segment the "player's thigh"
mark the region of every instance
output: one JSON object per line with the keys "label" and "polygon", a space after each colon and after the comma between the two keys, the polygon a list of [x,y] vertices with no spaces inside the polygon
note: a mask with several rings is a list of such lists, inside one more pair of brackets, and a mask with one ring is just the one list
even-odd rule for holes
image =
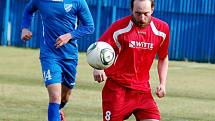
{"label": "player's thigh", "polygon": [[61,99],[62,97],[61,101],[63,102],[67,102],[69,99],[70,94],[71,96],[71,89],[66,86],[62,84],[62,88],[61,91],[62,89],[61,94]]}
{"label": "player's thigh", "polygon": [[64,59],[66,60],[62,60],[61,64],[63,72],[62,75],[63,77],[62,84],[66,86],[67,88],[71,89],[75,86],[76,82],[77,66],[78,60],[76,59]]}
{"label": "player's thigh", "polygon": [[121,87],[117,85],[109,80],[106,80],[106,83],[103,89],[102,94],[102,100],[103,116],[103,121],[123,121],[123,120],[125,113],[123,110],[125,105],[124,97],[125,95],[125,90]]}
{"label": "player's thigh", "polygon": [[52,84],[61,83],[62,77],[62,69],[60,65],[58,64],[57,60],[53,59],[46,59],[42,58],[44,59],[40,59],[42,70],[43,77],[45,85],[47,86]]}
{"label": "player's thigh", "polygon": [[158,109],[157,105],[152,96],[151,93],[144,94],[144,93],[140,95],[139,98],[140,102],[138,103],[141,105],[138,105],[138,110],[135,111],[134,114],[137,120],[138,121],[159,121],[160,119],[160,113]]}

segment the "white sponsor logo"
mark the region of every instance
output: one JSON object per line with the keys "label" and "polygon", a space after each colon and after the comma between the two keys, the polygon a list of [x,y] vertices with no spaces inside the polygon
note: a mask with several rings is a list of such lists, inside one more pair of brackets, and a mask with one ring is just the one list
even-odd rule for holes
{"label": "white sponsor logo", "polygon": [[147,49],[152,50],[153,48],[153,43],[142,42],[138,41],[130,41],[129,43],[129,47],[132,48],[136,48]]}
{"label": "white sponsor logo", "polygon": [[69,12],[71,10],[73,5],[71,4],[64,4],[64,8],[66,12]]}

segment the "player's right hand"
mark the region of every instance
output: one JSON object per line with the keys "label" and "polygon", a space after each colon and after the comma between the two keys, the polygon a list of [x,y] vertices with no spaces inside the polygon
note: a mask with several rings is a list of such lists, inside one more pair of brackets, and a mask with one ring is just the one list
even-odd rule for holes
{"label": "player's right hand", "polygon": [[27,28],[23,28],[22,31],[21,38],[23,41],[27,41],[31,39],[32,38],[32,34]]}
{"label": "player's right hand", "polygon": [[96,81],[99,83],[105,81],[106,81],[107,77],[104,71],[105,70],[100,70],[94,69],[93,74],[95,82]]}

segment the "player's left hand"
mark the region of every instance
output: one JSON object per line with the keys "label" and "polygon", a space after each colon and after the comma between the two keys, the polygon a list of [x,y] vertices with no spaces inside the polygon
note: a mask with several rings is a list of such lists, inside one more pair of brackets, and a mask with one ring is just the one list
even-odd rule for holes
{"label": "player's left hand", "polygon": [[72,39],[72,37],[71,33],[66,33],[66,34],[59,36],[56,40],[55,46],[56,48],[60,48],[61,46],[65,44],[71,39]]}
{"label": "player's left hand", "polygon": [[166,94],[165,85],[160,84],[160,85],[157,86],[156,91],[156,95],[160,98],[164,97]]}

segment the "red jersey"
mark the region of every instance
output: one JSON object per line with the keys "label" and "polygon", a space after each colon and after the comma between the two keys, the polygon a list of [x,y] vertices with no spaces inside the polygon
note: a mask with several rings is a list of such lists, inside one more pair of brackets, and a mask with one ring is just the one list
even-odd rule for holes
{"label": "red jersey", "polygon": [[104,41],[110,44],[114,49],[116,53],[116,59],[114,64],[110,67],[105,70],[105,72],[108,78],[123,86],[137,90],[150,91],[149,78],[150,80],[149,70],[157,53],[159,59],[165,58],[168,54],[169,37],[170,33],[168,24],[154,17],[151,17],[151,22],[145,27],[140,27],[134,24],[130,15],[126,17],[121,19],[113,23],[104,34],[100,37],[98,41]]}

